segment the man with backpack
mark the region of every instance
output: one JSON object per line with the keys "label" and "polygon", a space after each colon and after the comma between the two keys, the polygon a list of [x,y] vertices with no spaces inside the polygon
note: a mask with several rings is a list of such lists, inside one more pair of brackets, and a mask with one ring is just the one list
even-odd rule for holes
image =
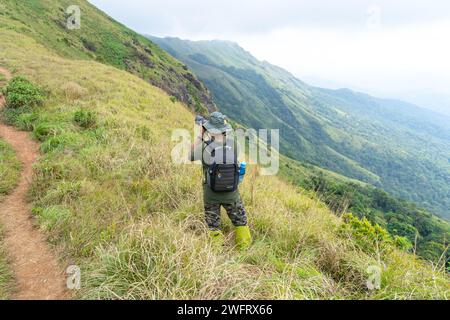
{"label": "man with backpack", "polygon": [[213,112],[208,121],[198,116],[196,120],[197,124],[201,125],[201,136],[197,137],[191,148],[190,161],[202,160],[204,181],[203,182],[205,215],[211,238],[218,246],[223,245],[224,241],[224,236],[220,229],[221,221],[220,212],[223,206],[235,228],[235,237],[237,248],[244,249],[250,246],[252,241],[250,230],[247,224],[247,215],[238,189],[238,185],[240,181],[240,170],[244,165],[240,166],[238,160],[238,146],[234,136],[232,127],[226,122],[226,118],[221,112]]}

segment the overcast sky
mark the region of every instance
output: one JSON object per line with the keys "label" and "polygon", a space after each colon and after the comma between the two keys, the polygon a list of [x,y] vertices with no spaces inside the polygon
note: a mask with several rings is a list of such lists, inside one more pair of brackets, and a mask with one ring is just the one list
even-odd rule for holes
{"label": "overcast sky", "polygon": [[335,88],[344,86],[380,96],[399,98],[414,102],[426,107],[447,108],[441,112],[450,112],[450,1],[446,0],[381,0],[377,1],[355,0],[320,0],[310,1],[288,0],[146,0],[89,0],[94,4],[124,24],[141,33],[159,36],[175,36],[191,40],[210,39],[221,39],[235,41],[258,58],[283,67],[302,79],[313,84]]}

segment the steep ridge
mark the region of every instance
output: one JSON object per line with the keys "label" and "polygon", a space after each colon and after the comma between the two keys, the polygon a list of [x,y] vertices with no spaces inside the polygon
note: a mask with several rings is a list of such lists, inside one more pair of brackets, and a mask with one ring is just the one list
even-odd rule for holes
{"label": "steep ridge", "polygon": [[[108,64],[130,72],[161,88],[177,99],[185,103],[198,112],[215,109],[210,93],[185,65],[174,59],[149,40],[117,22],[84,0],[65,0],[57,1],[49,0],[27,1],[3,0],[0,4],[0,27],[26,34],[63,56],[74,59],[93,60]],[[71,30],[66,26],[76,14],[72,8],[77,5],[80,10],[79,20],[81,28]]]}

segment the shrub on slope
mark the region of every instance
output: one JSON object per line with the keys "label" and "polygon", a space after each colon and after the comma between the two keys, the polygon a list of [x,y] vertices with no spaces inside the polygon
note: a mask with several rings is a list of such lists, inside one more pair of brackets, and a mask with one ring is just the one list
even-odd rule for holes
{"label": "shrub on slope", "polygon": [[6,98],[6,107],[13,109],[40,106],[44,101],[44,94],[41,89],[36,86],[23,77],[14,77],[8,84],[3,91],[3,93]]}

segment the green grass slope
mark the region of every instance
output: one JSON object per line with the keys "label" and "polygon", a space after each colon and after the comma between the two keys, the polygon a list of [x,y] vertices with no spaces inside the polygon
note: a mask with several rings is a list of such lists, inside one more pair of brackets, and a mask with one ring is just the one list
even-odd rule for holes
{"label": "green grass slope", "polygon": [[[26,34],[63,56],[74,59],[93,60],[99,61],[133,73],[164,90],[197,111],[211,110],[216,109],[207,89],[183,64],[173,58],[155,44],[115,21],[99,10],[84,0],[63,0],[59,1],[47,0],[20,1],[14,0],[1,0],[0,5],[0,27]],[[77,30],[68,30],[66,26],[70,15],[65,12],[70,5],[79,5],[81,12],[81,28]]]}
{"label": "green grass slope", "polygon": [[382,188],[398,197],[410,200],[442,217],[450,219],[450,119],[441,117],[412,105],[397,101],[378,99],[348,90],[327,90],[309,86],[282,69],[265,62],[260,62],[233,42],[221,41],[190,41],[171,38],[148,37],[174,56],[188,65],[212,92],[219,108],[236,121],[253,128],[280,128],[281,150],[288,157],[333,171],[351,178],[357,179]]}
{"label": "green grass slope", "polygon": [[[232,227],[226,219],[224,227],[228,246],[221,251],[214,250],[209,243],[203,220],[201,193],[201,170],[198,166],[173,164],[170,155],[175,142],[171,140],[171,130],[177,128],[192,129],[193,115],[185,105],[171,100],[169,95],[130,73],[93,61],[63,58],[27,35],[1,28],[0,33],[0,64],[42,86],[48,92],[44,106],[7,112],[8,121],[23,129],[31,130],[34,136],[41,141],[42,157],[36,165],[32,191],[33,211],[42,230],[64,260],[81,267],[82,277],[81,290],[77,293],[80,298],[145,299],[193,298],[202,299],[339,299],[380,299],[449,298],[449,281],[447,275],[437,268],[397,249],[393,241],[382,231],[365,222],[360,223],[350,218],[345,222],[331,213],[327,207],[300,189],[289,185],[275,177],[259,177],[257,168],[251,167],[242,188],[255,243],[247,252],[239,252],[232,248]],[[366,288],[367,268],[375,265],[381,268],[381,288],[372,292]],[[74,86],[83,94],[73,95]]]}
{"label": "green grass slope", "polygon": [[[20,162],[16,159],[15,154],[12,148],[2,140],[0,138],[0,206],[4,196],[13,189],[18,181],[20,174]],[[8,256],[5,248],[2,243],[3,230],[0,222],[0,300],[8,299],[12,284],[12,274],[8,267]]]}

